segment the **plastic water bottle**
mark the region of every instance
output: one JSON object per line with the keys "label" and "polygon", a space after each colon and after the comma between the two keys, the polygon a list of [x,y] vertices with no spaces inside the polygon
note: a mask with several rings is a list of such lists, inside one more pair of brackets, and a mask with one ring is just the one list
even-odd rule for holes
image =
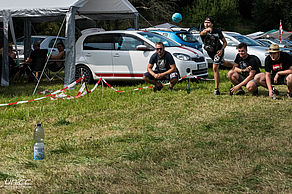
{"label": "plastic water bottle", "polygon": [[186,89],[188,94],[190,94],[190,85],[189,80],[188,78],[187,88]]}
{"label": "plastic water bottle", "polygon": [[41,124],[37,124],[37,127],[35,128],[34,135],[34,160],[40,160],[44,159],[44,130],[41,126]]}
{"label": "plastic water bottle", "polygon": [[277,99],[275,89],[274,87],[272,88],[273,92],[273,100],[276,100]]}

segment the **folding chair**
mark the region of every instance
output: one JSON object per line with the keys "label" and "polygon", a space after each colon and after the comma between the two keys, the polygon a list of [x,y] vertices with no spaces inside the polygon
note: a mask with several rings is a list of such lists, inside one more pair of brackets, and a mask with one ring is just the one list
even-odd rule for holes
{"label": "folding chair", "polygon": [[[46,71],[44,72],[46,72],[45,76],[47,77],[49,81],[51,81],[56,78],[58,78],[63,81],[64,81],[64,79],[62,75],[60,74],[65,68],[64,64],[64,60],[52,60],[47,66]],[[62,64],[60,65],[56,64],[59,63],[58,62]]]}

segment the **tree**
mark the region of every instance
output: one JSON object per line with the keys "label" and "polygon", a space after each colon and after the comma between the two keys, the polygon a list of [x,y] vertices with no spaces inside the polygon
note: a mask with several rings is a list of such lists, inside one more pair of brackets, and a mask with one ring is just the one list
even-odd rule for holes
{"label": "tree", "polygon": [[223,29],[231,29],[233,25],[233,23],[237,21],[239,16],[237,0],[198,0],[196,1],[195,1],[191,4],[186,6],[183,10],[184,18],[184,24],[186,25],[193,26],[197,26],[201,24],[207,16],[211,16],[215,18],[217,27],[221,27]]}
{"label": "tree", "polygon": [[279,22],[281,19],[285,30],[291,30],[292,25],[291,20],[292,22],[292,9],[291,11],[292,2],[289,0],[254,0],[252,3],[253,6],[252,11],[252,17],[256,26],[257,30],[265,31],[277,28],[279,28]]}

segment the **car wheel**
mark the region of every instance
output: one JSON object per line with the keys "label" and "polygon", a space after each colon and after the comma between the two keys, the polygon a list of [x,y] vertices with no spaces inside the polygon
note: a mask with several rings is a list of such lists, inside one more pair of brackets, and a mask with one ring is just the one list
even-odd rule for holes
{"label": "car wheel", "polygon": [[78,65],[76,68],[75,76],[75,80],[79,79],[79,78],[83,76],[81,75],[84,75],[87,83],[91,83],[93,82],[93,78],[91,70],[86,66],[84,65]]}

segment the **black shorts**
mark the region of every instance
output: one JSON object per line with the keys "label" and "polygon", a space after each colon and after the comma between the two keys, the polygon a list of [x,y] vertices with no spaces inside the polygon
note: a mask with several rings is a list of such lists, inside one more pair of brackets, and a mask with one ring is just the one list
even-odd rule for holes
{"label": "black shorts", "polygon": [[[179,76],[177,72],[173,72],[169,74],[160,79],[161,80],[170,80],[176,78],[180,77]],[[155,78],[148,72],[144,73],[143,75],[151,80],[155,80]],[[156,74],[158,73],[162,73],[164,72],[152,71]]]}
{"label": "black shorts", "polygon": [[286,85],[287,84],[287,80],[286,79],[288,75],[279,75],[277,82],[278,83],[274,83],[274,80],[275,74],[271,74],[271,83],[274,85]]}
{"label": "black shorts", "polygon": [[217,55],[217,52],[211,52],[213,53],[208,52],[209,57],[212,59],[213,64],[225,65],[224,64],[224,50],[223,53],[220,57]]}

